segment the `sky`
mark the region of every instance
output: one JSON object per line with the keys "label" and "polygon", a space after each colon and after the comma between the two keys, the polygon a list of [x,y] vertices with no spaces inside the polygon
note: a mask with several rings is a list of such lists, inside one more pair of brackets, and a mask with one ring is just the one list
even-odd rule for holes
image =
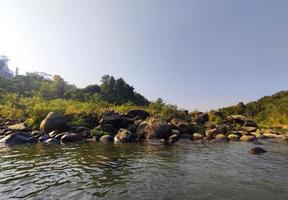
{"label": "sky", "polygon": [[20,73],[33,72],[45,72],[49,74],[59,74],[68,82],[81,87],[100,82],[101,77],[106,74],[112,75],[116,78],[123,77],[125,81],[134,86],[135,90],[151,100],[161,97],[167,103],[176,104],[180,107],[192,110],[196,109],[204,111],[235,104],[241,101],[246,103],[288,88],[288,0],[140,0],[0,0],[0,55],[5,55],[11,60],[9,65],[11,69],[19,68]]}

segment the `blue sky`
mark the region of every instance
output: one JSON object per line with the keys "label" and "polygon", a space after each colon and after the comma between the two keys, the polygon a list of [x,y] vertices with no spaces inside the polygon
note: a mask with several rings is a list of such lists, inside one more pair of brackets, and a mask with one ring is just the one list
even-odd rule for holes
{"label": "blue sky", "polygon": [[167,102],[192,110],[196,108],[200,110],[206,110],[235,104],[241,101],[247,102],[278,91],[288,89],[288,0],[150,0],[0,0],[0,54],[8,56],[11,60],[10,68],[20,67],[20,73],[37,71],[61,75],[67,82],[75,84],[80,87],[99,82],[102,75],[109,74],[117,77],[122,77],[139,92],[151,100],[161,97]]}

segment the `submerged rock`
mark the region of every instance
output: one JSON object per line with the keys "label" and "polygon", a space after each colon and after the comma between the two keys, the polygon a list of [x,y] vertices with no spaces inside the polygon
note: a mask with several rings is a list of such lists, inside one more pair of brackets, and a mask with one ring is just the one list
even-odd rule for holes
{"label": "submerged rock", "polygon": [[260,147],[255,147],[251,149],[250,149],[249,153],[256,155],[258,154],[262,154],[268,152],[266,150]]}
{"label": "submerged rock", "polygon": [[61,143],[60,140],[59,140],[55,138],[50,138],[46,140],[45,139],[44,143],[51,144],[60,144]]}
{"label": "submerged rock", "polygon": [[67,133],[61,137],[61,142],[65,143],[66,142],[73,142],[82,141],[83,139],[79,134],[73,133]]}

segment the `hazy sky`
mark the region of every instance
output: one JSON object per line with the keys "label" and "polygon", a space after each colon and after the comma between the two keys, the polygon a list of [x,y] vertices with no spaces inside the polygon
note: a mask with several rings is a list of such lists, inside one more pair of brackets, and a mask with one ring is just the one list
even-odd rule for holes
{"label": "hazy sky", "polygon": [[10,68],[20,67],[20,73],[37,71],[60,75],[67,81],[81,87],[94,83],[98,83],[102,75],[111,74],[117,78],[122,77],[139,92],[152,101],[161,96],[166,102],[176,104],[191,110],[195,108],[205,110],[257,99],[264,95],[268,95],[280,90],[288,90],[288,0],[282,0],[0,0],[0,54],[8,56],[11,60]]}

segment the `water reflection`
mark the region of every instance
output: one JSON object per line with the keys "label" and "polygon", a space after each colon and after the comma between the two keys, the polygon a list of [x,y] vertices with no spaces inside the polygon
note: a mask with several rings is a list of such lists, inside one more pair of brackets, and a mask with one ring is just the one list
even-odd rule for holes
{"label": "water reflection", "polygon": [[265,148],[270,152],[261,156],[254,156],[247,153],[248,149],[254,144],[240,142],[233,144],[215,144],[211,145],[199,144],[179,144],[171,146],[161,146],[141,144],[105,145],[98,143],[79,143],[60,145],[49,145],[41,144],[6,147],[0,146],[0,194],[3,199],[15,198],[26,199],[93,199],[97,198],[104,199],[187,199],[193,198],[198,199],[274,199],[284,199],[288,194],[288,174],[287,170],[288,164],[288,143],[265,142]]}

